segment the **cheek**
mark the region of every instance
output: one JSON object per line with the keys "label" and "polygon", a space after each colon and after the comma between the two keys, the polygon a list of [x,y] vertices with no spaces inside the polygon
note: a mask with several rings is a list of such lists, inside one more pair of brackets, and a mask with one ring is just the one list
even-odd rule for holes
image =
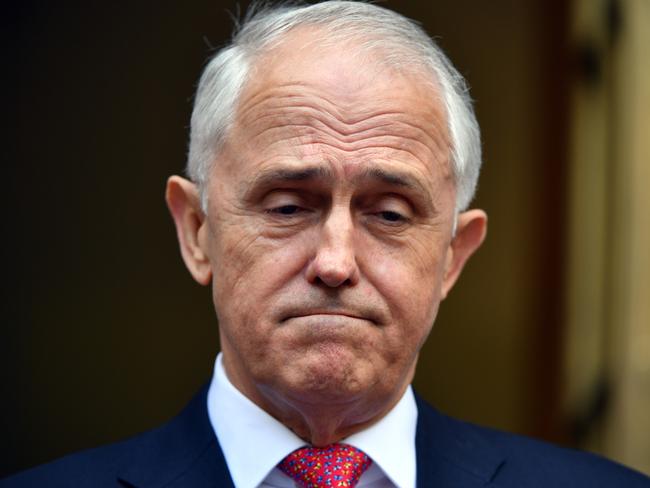
{"label": "cheek", "polygon": [[395,332],[402,334],[413,334],[413,339],[418,340],[417,336],[427,334],[435,318],[441,297],[441,288],[444,259],[444,253],[433,245],[429,247],[411,245],[387,252],[385,249],[370,253],[365,273],[374,286],[384,298],[391,311],[394,320],[399,323],[401,329]]}
{"label": "cheek", "polygon": [[214,268],[214,295],[215,303],[220,319],[232,315],[241,319],[251,318],[258,322],[273,312],[273,295],[287,284],[295,275],[300,273],[304,267],[306,251],[303,240],[285,241],[280,242],[262,237],[257,229],[247,229],[240,226],[230,226],[229,232],[223,233],[224,238],[215,243]]}

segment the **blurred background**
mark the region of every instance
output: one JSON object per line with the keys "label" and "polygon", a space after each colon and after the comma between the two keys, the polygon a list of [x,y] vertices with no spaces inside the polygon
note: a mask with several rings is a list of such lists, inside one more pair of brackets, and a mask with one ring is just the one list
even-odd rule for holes
{"label": "blurred background", "polygon": [[[476,204],[490,214],[489,237],[442,308],[421,358],[415,384],[418,391],[445,412],[464,419],[595,451],[650,473],[650,177],[650,3],[646,0],[473,0],[395,1],[381,3],[419,21],[433,34],[470,83],[483,133],[485,161]],[[3,169],[5,294],[0,346],[1,476],[80,449],[113,441],[153,427],[175,415],[210,375],[218,344],[217,327],[208,289],[197,286],[183,267],[163,198],[166,176],[183,171],[192,95],[205,58],[228,38],[232,23],[227,11],[237,14],[235,1],[153,2],[109,2],[25,0],[3,8],[3,90],[7,104]]]}

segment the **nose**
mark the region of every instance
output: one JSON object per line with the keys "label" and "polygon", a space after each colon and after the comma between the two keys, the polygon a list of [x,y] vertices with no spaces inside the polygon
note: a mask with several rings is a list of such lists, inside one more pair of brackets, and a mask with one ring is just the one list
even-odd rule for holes
{"label": "nose", "polygon": [[356,285],[359,280],[359,271],[356,258],[354,236],[354,224],[348,209],[334,209],[323,223],[318,236],[317,242],[314,242],[314,254],[307,267],[306,274],[308,281],[313,284],[323,284],[328,287],[334,288],[346,285],[351,286]]}

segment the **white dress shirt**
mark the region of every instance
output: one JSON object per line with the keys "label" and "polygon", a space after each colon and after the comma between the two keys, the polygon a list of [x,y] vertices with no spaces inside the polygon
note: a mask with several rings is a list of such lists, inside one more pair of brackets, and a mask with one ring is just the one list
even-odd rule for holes
{"label": "white dress shirt", "polygon": [[[236,488],[295,488],[294,481],[275,466],[291,452],[308,444],[286,427],[252,402],[233,386],[227,377],[220,353],[215,362],[214,373],[207,396],[209,418],[218,440]],[[360,478],[357,488],[414,488],[416,481],[416,462],[415,441],[417,417],[417,409],[410,385],[400,400],[391,411],[375,424],[342,440],[366,453],[373,461],[370,467]]]}

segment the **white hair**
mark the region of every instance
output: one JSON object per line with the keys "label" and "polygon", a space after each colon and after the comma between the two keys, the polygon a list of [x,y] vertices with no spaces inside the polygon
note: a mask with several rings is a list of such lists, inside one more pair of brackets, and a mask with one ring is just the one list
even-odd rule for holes
{"label": "white hair", "polygon": [[381,61],[398,68],[426,73],[439,88],[432,91],[432,97],[441,97],[446,112],[450,143],[450,156],[456,187],[456,212],[466,209],[474,196],[481,164],[480,132],[473,109],[466,82],[442,51],[418,24],[402,15],[378,6],[364,2],[331,0],[313,5],[283,5],[272,7],[266,6],[252,9],[235,32],[231,43],[217,52],[207,64],[199,81],[192,114],[187,174],[199,187],[203,207],[207,210],[207,193],[205,189],[212,165],[217,159],[229,129],[236,115],[238,100],[253,69],[256,58],[282,41],[284,34],[297,27],[314,26],[324,31],[323,40],[332,43],[342,42],[348,45],[351,39],[360,41],[364,49],[380,50]]}

